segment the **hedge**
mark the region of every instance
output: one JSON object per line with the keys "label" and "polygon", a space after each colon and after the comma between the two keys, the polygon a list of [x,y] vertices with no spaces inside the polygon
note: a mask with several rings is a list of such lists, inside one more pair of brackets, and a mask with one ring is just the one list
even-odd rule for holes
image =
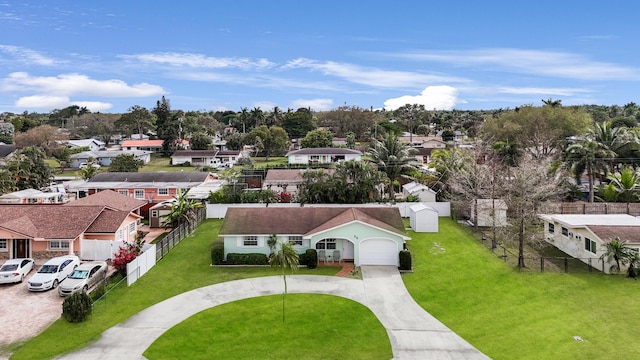
{"label": "hedge", "polygon": [[212,243],[211,252],[211,261],[213,265],[222,265],[224,262],[224,242],[222,241],[216,241]]}
{"label": "hedge", "polygon": [[409,250],[401,250],[399,254],[399,259],[400,265],[399,269],[402,270],[411,270],[412,268],[412,263],[411,254]]}
{"label": "hedge", "polygon": [[226,263],[228,265],[267,265],[269,264],[267,255],[259,253],[250,253],[246,254],[236,253],[228,253]]}

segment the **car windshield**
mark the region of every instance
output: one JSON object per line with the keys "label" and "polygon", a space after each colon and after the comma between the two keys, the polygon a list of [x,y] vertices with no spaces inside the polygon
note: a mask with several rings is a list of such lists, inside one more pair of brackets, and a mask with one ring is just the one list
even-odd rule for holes
{"label": "car windshield", "polygon": [[17,270],[18,266],[17,264],[11,264],[7,265],[3,265],[0,269],[0,271],[13,271]]}
{"label": "car windshield", "polygon": [[56,265],[43,265],[38,271],[38,273],[56,273],[58,268],[58,266]]}
{"label": "car windshield", "polygon": [[67,277],[74,279],[84,279],[88,277],[88,271],[76,270],[73,273]]}

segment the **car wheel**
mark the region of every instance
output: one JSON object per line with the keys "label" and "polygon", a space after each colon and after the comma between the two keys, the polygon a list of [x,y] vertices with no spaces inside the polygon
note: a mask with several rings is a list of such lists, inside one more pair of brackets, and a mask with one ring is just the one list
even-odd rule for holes
{"label": "car wheel", "polygon": [[20,280],[20,281],[18,282],[23,283],[24,277],[24,275],[21,275]]}
{"label": "car wheel", "polygon": [[56,280],[58,279],[54,280],[52,287],[52,289],[55,289],[58,285],[58,280]]}

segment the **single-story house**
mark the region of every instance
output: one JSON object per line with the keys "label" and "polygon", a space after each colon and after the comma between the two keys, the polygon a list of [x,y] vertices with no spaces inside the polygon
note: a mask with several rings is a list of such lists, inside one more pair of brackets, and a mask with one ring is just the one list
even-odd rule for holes
{"label": "single-story house", "polygon": [[362,158],[362,152],[355,150],[343,148],[306,148],[302,149],[291,151],[286,154],[289,164],[320,164],[331,163],[354,160],[359,162]]}
{"label": "single-story house", "polygon": [[0,204],[61,204],[67,202],[68,200],[67,194],[63,191],[53,192],[45,192],[34,189],[27,189],[13,192],[0,195]]}
{"label": "single-story house", "polygon": [[417,203],[410,206],[409,211],[410,209],[410,225],[412,230],[416,232],[438,232],[439,226],[439,214],[437,210],[432,207],[426,205],[421,203]]}
{"label": "single-story house", "polygon": [[412,146],[428,148],[435,149],[442,149],[446,148],[446,142],[443,141],[441,136],[421,136],[415,135],[411,136],[408,134],[404,134],[397,139],[401,142],[409,144]]}
{"label": "single-story house", "polygon": [[228,209],[218,234],[224,238],[224,250],[225,258],[230,253],[262,253],[269,256],[270,250],[266,242],[273,233],[282,241],[289,241],[299,253],[303,253],[308,249],[316,249],[320,259],[324,258],[331,261],[353,261],[355,265],[388,265],[397,266],[399,262],[399,253],[410,238],[405,235],[404,225],[398,209],[394,207],[320,207],[280,208],[274,207],[256,208],[233,207]]}
{"label": "single-story house", "polygon": [[240,158],[244,157],[244,153],[240,151],[228,150],[176,150],[171,156],[171,165],[180,165],[188,162],[193,166],[209,166],[216,167],[221,166],[232,167],[237,163]]}
{"label": "single-story house", "polygon": [[421,202],[436,202],[436,192],[431,189],[427,186],[414,181],[403,185],[402,188],[403,195],[405,198],[409,196],[415,197],[417,196]]}
{"label": "single-story house", "polygon": [[[154,140],[126,140],[120,143],[122,150],[140,150],[154,152],[160,152],[163,150],[163,146],[164,140]],[[178,143],[182,148],[187,149],[189,148],[189,142],[186,140],[182,140]]]}
{"label": "single-story house", "polygon": [[89,139],[68,140],[67,143],[70,148],[87,147],[89,151],[97,151],[105,149],[105,143],[99,140],[90,138],[92,139]]}
{"label": "single-story house", "polygon": [[[480,227],[502,227],[507,226],[507,213],[508,207],[506,203],[503,199],[477,199],[471,203],[470,214],[470,219]],[[477,205],[477,213],[475,208]]]}
{"label": "single-story house", "polygon": [[149,163],[151,159],[151,151],[131,150],[101,150],[99,151],[87,151],[69,156],[71,161],[70,166],[73,168],[79,168],[81,164],[88,163],[89,159],[94,159],[94,162],[102,166],[109,166],[114,158],[121,155],[134,155],[136,159],[141,160],[145,164]]}
{"label": "single-story house", "polygon": [[[569,255],[589,264],[591,258],[591,265],[598,270],[603,270],[602,264],[598,260],[606,251],[605,244],[617,237],[621,240],[626,242],[628,247],[640,250],[640,218],[625,214],[540,214],[539,216],[544,222],[545,241]],[[615,269],[615,261],[609,261],[604,264],[604,272],[608,273]]]}

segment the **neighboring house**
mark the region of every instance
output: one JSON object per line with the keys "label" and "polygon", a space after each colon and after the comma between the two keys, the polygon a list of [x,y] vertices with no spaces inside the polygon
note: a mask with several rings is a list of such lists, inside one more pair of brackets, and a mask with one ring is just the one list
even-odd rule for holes
{"label": "neighboring house", "polygon": [[129,196],[124,195],[112,190],[102,190],[89,196],[77,199],[68,203],[69,206],[103,205],[114,210],[131,212],[140,215],[141,209],[143,206],[147,204],[147,201],[135,199]]}
{"label": "neighboring house", "polygon": [[6,165],[6,163],[10,156],[16,149],[15,145],[12,145],[0,144],[0,166],[2,166]]}
{"label": "neighboring house", "polygon": [[[140,216],[128,210],[119,210],[118,204],[122,202],[122,196],[112,193],[110,197],[104,196],[100,200],[104,205],[87,205],[80,203],[61,205],[0,205],[0,258],[18,258],[22,257],[43,258],[50,258],[61,255],[74,254],[81,256],[83,244],[89,246],[87,242],[105,241],[108,246],[113,242],[133,242],[139,226]],[[109,252],[104,258],[109,258],[113,252]]]}
{"label": "neighboring house", "polygon": [[45,192],[34,189],[27,189],[13,192],[0,195],[0,204],[61,204],[69,201],[67,195],[64,191],[52,192]]}
{"label": "neighboring house", "polygon": [[405,198],[409,196],[418,197],[420,202],[436,202],[436,192],[431,189],[427,186],[416,182],[410,182],[402,186],[402,191]]}
{"label": "neighboring house", "polygon": [[411,239],[405,235],[403,222],[398,209],[394,207],[352,207],[348,208],[319,206],[298,208],[251,208],[233,207],[228,209],[218,234],[224,238],[224,250],[225,258],[230,253],[262,253],[269,256],[270,250],[266,242],[273,233],[281,240],[290,242],[299,254],[309,249],[316,249],[321,259],[323,254],[329,261],[352,261],[357,265],[387,265],[398,266],[399,254],[406,241]]}
{"label": "neighboring house", "polygon": [[193,166],[205,166],[218,167],[222,166],[229,167],[233,167],[238,161],[238,160],[244,156],[241,151],[225,150],[177,150],[171,156],[171,165],[180,165],[188,162]]}
{"label": "neighboring house", "polygon": [[122,155],[134,155],[136,159],[141,160],[145,164],[149,163],[151,159],[151,151],[133,150],[102,150],[100,151],[87,151],[76,154],[70,155],[70,166],[73,168],[79,168],[81,164],[86,164],[91,158],[98,164],[102,166],[109,166],[115,157]]}
{"label": "neighboring house", "polygon": [[83,193],[89,195],[105,190],[112,190],[120,194],[131,197],[137,200],[143,200],[148,203],[141,210],[141,214],[146,217],[149,208],[154,205],[165,200],[173,199],[177,193],[178,189],[187,190],[208,183],[219,183],[219,180],[212,174],[208,172],[100,172],[87,181],[76,185],[73,189],[69,188],[69,192],[73,191],[79,194]]}
{"label": "neighboring house", "polygon": [[[507,213],[508,207],[506,203],[503,199],[478,199],[471,204],[470,215],[471,220],[480,227],[502,227],[507,226]],[[475,210],[477,204],[477,214]]]}
{"label": "neighboring house", "polygon": [[89,151],[97,151],[105,149],[105,143],[99,140],[95,139],[80,139],[78,140],[68,140],[67,143],[70,148],[87,147]]}
{"label": "neighboring house", "polygon": [[362,152],[356,150],[341,148],[305,148],[303,149],[291,151],[285,155],[288,157],[288,163],[293,164],[319,164],[332,163],[351,160],[360,161],[362,158]]}
{"label": "neighboring house", "polygon": [[398,140],[402,143],[410,144],[411,146],[435,149],[442,149],[446,148],[446,142],[444,142],[440,136],[416,136],[418,135],[410,136],[406,135],[398,138]]}
{"label": "neighboring house", "polygon": [[[285,192],[293,195],[297,194],[300,186],[303,182],[303,175],[306,169],[269,169],[263,181],[262,189],[271,190],[277,193],[281,192]],[[332,169],[322,169],[322,171],[329,174],[333,174],[336,170]]]}
{"label": "neighboring house", "polygon": [[[126,140],[121,143],[121,148],[124,150],[139,150],[155,152],[161,152],[163,149],[163,140]],[[189,143],[186,139],[181,141],[176,143],[182,146],[182,148],[187,149],[189,148]]]}
{"label": "neighboring house", "polygon": [[640,251],[640,218],[624,214],[602,214],[594,215],[572,214],[542,214],[538,216],[544,221],[544,232],[546,241],[569,255],[589,264],[599,270],[609,273],[615,265],[615,261],[608,261],[603,265],[598,260],[606,251],[605,244],[616,237],[625,242],[631,248]]}
{"label": "neighboring house", "polygon": [[412,152],[410,156],[414,157],[415,161],[420,165],[428,165],[431,161],[432,156],[433,148],[414,147]]}

